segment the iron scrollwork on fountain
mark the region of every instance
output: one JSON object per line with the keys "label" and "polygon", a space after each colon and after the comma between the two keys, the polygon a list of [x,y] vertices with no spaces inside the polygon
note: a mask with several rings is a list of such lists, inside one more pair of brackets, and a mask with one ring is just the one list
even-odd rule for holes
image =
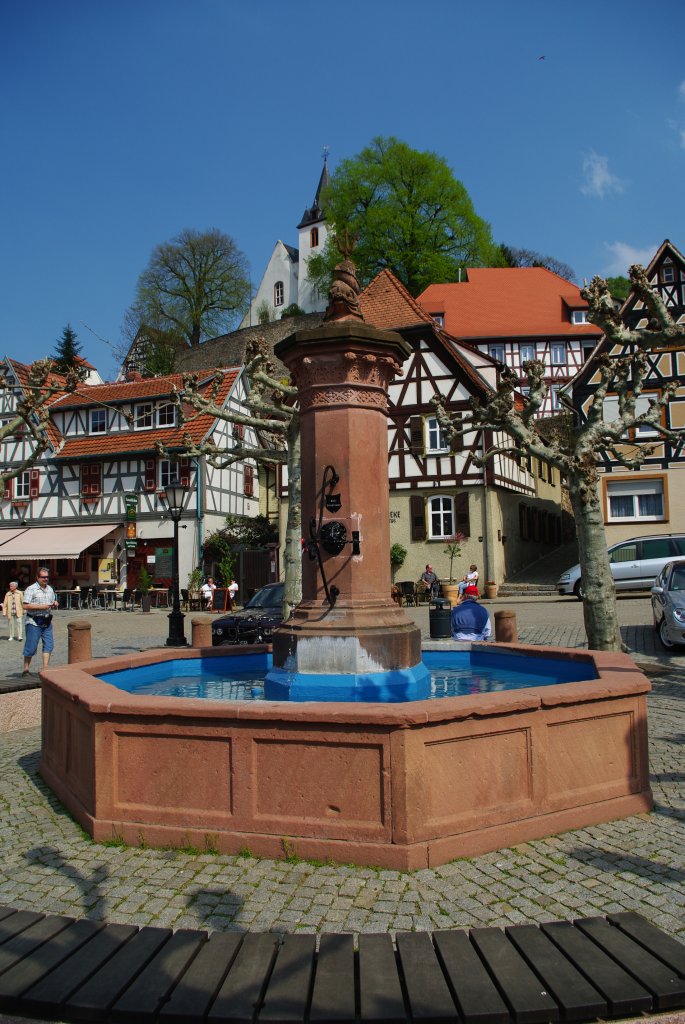
{"label": "iron scrollwork on fountain", "polygon": [[328,604],[333,607],[340,592],[338,587],[334,585],[329,586],[325,573],[321,552],[322,547],[327,554],[334,556],[339,555],[348,543],[352,545],[352,555],[360,555],[360,540],[359,531],[351,531],[351,539],[347,539],[347,530],[343,522],[335,520],[323,521],[324,507],[328,512],[339,512],[342,502],[339,494],[334,494],[333,489],[338,483],[340,478],[331,464],[324,468],[321,491],[318,520],[315,515],[310,518],[309,527],[310,538],[307,544],[309,559],[317,561]]}

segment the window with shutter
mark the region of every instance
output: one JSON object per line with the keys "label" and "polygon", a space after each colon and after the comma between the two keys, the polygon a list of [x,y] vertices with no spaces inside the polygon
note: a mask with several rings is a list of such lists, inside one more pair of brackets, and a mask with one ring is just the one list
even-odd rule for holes
{"label": "window with shutter", "polygon": [[457,531],[462,533],[468,538],[470,534],[469,501],[469,497],[468,492],[461,492],[456,497],[455,506],[456,504],[456,527]]}
{"label": "window with shutter", "polygon": [[420,496],[411,496],[410,501],[411,537],[412,541],[422,541],[426,539],[426,525],[424,499]]}
{"label": "window with shutter", "polygon": [[145,464],[144,487],[145,491],[154,491],[156,488],[156,461],[153,457],[152,459],[146,459]]}
{"label": "window with shutter", "polygon": [[[453,452],[461,451],[464,447],[463,434],[460,433],[453,436],[450,442],[450,450]],[[452,416],[456,426],[461,430],[462,413],[456,413]]]}
{"label": "window with shutter", "polygon": [[187,488],[190,484],[190,460],[187,458],[180,458],[178,465],[179,481],[180,485]]}
{"label": "window with shutter", "polygon": [[13,479],[10,479],[5,482],[4,497],[5,500],[10,500],[13,495]]}
{"label": "window with shutter", "polygon": [[31,499],[39,497],[40,489],[40,470],[36,469],[30,469],[30,495]]}
{"label": "window with shutter", "polygon": [[246,465],[244,467],[244,494],[251,497],[254,493],[254,470],[252,466]]}
{"label": "window with shutter", "polygon": [[410,447],[412,451],[417,454],[422,454],[424,450],[424,437],[423,418],[420,416],[412,416],[410,419]]}

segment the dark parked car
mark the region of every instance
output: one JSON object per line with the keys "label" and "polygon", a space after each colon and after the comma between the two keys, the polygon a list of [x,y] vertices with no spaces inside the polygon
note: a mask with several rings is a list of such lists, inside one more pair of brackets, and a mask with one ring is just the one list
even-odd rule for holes
{"label": "dark parked car", "polygon": [[667,564],[656,579],[651,591],[651,597],[654,625],[663,646],[668,650],[685,645],[685,561],[674,561]]}
{"label": "dark parked car", "polygon": [[217,619],[212,624],[212,642],[214,646],[270,642],[273,630],[283,622],[284,583],[273,583],[263,587],[247,602],[242,610],[228,614]]}

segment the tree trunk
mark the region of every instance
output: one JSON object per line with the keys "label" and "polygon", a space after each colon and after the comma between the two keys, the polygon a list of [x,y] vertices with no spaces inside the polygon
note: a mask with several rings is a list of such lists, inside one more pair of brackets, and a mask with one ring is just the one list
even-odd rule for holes
{"label": "tree trunk", "polygon": [[288,619],[296,605],[302,600],[302,523],[301,494],[300,424],[298,412],[294,411],[288,427],[287,436],[288,462],[288,495],[287,520],[284,553],[284,621]]}
{"label": "tree trunk", "polygon": [[622,651],[622,644],[618,622],[615,591],[610,566],[601,508],[596,483],[590,483],[580,474],[569,473],[569,494],[574,514],[579,550],[579,561],[582,568],[583,606],[584,618],[589,650]]}

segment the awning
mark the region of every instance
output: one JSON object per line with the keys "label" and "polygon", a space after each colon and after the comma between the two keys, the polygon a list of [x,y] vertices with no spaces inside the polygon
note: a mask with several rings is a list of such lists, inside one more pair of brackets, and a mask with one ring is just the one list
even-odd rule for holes
{"label": "awning", "polygon": [[117,526],[113,524],[26,528],[19,530],[0,530],[0,559],[5,561],[45,559],[76,559],[87,548],[114,530]]}

